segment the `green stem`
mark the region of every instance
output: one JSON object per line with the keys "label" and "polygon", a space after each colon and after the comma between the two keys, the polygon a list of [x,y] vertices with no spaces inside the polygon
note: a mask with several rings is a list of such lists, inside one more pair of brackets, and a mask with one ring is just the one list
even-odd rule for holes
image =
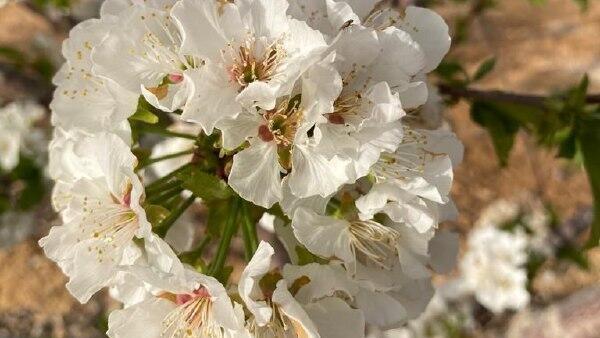
{"label": "green stem", "polygon": [[239,197],[235,197],[232,202],[230,212],[226,223],[223,232],[216,255],[209,270],[209,275],[219,278],[217,277],[222,273],[229,250],[232,238],[238,229],[238,224],[237,219],[241,201]]}
{"label": "green stem", "polygon": [[166,183],[170,180],[175,177],[180,173],[187,169],[191,164],[185,164],[172,172],[146,186],[146,191],[158,190],[162,190],[161,186]]}
{"label": "green stem", "polygon": [[150,204],[153,204],[157,202],[169,200],[171,198],[180,194],[183,190],[184,189],[180,186],[181,182],[180,181],[177,185],[169,189],[159,192],[158,194],[149,196],[146,201]]}
{"label": "green stem", "polygon": [[155,128],[147,127],[146,128],[142,128],[141,131],[148,134],[152,134],[164,136],[169,137],[175,137],[188,139],[192,140],[196,140],[197,139],[196,135],[189,134],[170,131],[168,130]]}
{"label": "green stem", "polygon": [[256,229],[256,224],[251,220],[248,205],[248,203],[244,203],[242,206],[243,223],[242,224],[243,236],[245,247],[245,256],[247,261],[251,261],[250,260],[256,251],[258,247],[258,237]]}
{"label": "green stem", "polygon": [[209,234],[205,236],[197,247],[190,251],[182,254],[179,257],[182,262],[190,264],[195,267],[197,261],[201,256],[213,237]]}
{"label": "green stem", "polygon": [[170,159],[171,159],[194,153],[196,149],[191,149],[187,150],[158,157],[148,159],[142,162],[138,165],[138,169],[140,169],[146,167],[155,163]]}
{"label": "green stem", "polygon": [[157,226],[153,230],[159,237],[164,238],[166,234],[171,227],[176,221],[193,203],[196,198],[195,196],[191,196],[186,200],[184,201],[178,206]]}
{"label": "green stem", "polygon": [[149,195],[159,194],[164,191],[166,191],[175,187],[179,187],[182,183],[182,181],[180,180],[175,180],[173,181],[164,183],[164,184],[157,186],[150,187],[150,186],[146,188],[146,194]]}

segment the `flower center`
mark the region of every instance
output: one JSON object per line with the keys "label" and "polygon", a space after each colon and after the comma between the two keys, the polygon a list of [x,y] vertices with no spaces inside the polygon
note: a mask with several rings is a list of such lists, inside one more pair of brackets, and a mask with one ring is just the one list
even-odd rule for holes
{"label": "flower center", "polygon": [[345,124],[351,121],[356,120],[357,117],[360,118],[360,112],[362,101],[362,96],[359,92],[355,92],[350,94],[342,95],[335,100],[334,105],[334,112],[327,114],[328,121],[333,124]]}
{"label": "flower center", "polygon": [[169,313],[163,321],[163,329],[161,337],[176,338],[220,338],[226,336],[222,327],[216,324],[212,316],[212,302],[209,293],[204,287],[201,287],[190,294],[175,295],[175,302],[178,306],[176,309]]}
{"label": "flower center", "polygon": [[[280,40],[276,40],[270,44],[266,45],[250,36],[237,50],[231,45],[228,46],[230,50],[229,52],[231,59],[228,71],[231,81],[237,83],[240,87],[240,92],[244,89],[251,83],[258,81],[269,82],[275,75],[278,67],[287,56],[283,48]],[[226,55],[223,51],[223,59]]]}
{"label": "flower center", "polygon": [[297,131],[302,121],[303,113],[301,109],[299,109],[299,100],[292,99],[281,102],[275,109],[268,111],[263,114],[266,124],[259,126],[259,137],[266,142],[274,141],[279,145],[283,147],[288,147],[292,145]]}
{"label": "flower center", "polygon": [[362,263],[371,262],[382,268],[390,270],[389,262],[391,257],[395,257],[397,253],[396,248],[401,235],[392,228],[383,225],[374,221],[369,220],[367,221],[355,221],[351,223],[349,229],[352,248],[356,260]]}

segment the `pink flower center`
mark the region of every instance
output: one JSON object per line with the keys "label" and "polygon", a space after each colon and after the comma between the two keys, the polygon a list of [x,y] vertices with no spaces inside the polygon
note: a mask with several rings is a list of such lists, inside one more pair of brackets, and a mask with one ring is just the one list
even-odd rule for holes
{"label": "pink flower center", "polygon": [[202,298],[209,298],[210,296],[207,289],[203,287],[201,287],[191,292],[193,293],[185,294],[180,294],[176,295],[176,304],[178,305],[182,305],[187,303],[195,299]]}
{"label": "pink flower center", "polygon": [[184,78],[185,77],[181,74],[177,74],[173,73],[175,74],[170,74],[167,76],[168,80],[171,84],[177,84],[182,82]]}
{"label": "pink flower center", "polygon": [[131,203],[131,188],[123,197],[123,204],[128,207],[130,207]]}
{"label": "pink flower center", "polygon": [[273,134],[267,125],[261,125],[258,130],[258,134],[261,140],[265,142],[270,142],[274,140],[274,136]]}

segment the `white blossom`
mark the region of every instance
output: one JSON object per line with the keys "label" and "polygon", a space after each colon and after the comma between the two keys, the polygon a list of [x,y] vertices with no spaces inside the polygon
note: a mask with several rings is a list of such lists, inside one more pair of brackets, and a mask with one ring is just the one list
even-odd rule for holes
{"label": "white blossom", "polygon": [[202,59],[205,65],[191,74],[193,89],[189,100],[184,110],[183,118],[193,120],[200,123],[206,132],[211,132],[216,122],[226,117],[233,118],[242,112],[243,108],[259,107],[266,110],[275,109],[277,98],[288,93],[301,73],[316,60],[326,45],[320,33],[311,29],[303,22],[288,18],[285,13],[289,3],[284,0],[250,0],[231,2],[225,1],[202,1],[181,0],[173,9],[173,14],[182,34],[182,52]]}
{"label": "white blossom", "polygon": [[44,108],[28,100],[23,102],[12,102],[0,108],[0,169],[6,171],[10,171],[16,167],[19,162],[19,158],[22,153],[27,154],[39,153],[42,148],[40,144],[44,142],[44,137],[43,133],[35,128],[35,124],[41,121],[45,114]]}
{"label": "white blossom", "polygon": [[496,313],[509,309],[521,309],[529,303],[529,294],[526,288],[527,274],[523,266],[528,258],[525,251],[527,243],[525,236],[521,233],[512,234],[490,226],[477,228],[469,235],[467,251],[460,263],[463,287],[474,293],[477,300],[485,307]]}
{"label": "white blossom", "polygon": [[72,294],[83,302],[87,301],[93,294],[103,287],[109,285],[120,265],[130,265],[140,254],[134,238],[143,238],[147,240],[147,244],[155,240],[144,210],[141,205],[144,197],[143,186],[133,170],[137,161],[126,144],[116,136],[111,134],[99,134],[80,141],[83,147],[93,152],[96,156],[89,165],[95,166],[97,176],[82,176],[64,184],[60,195],[62,199],[58,204],[62,206],[61,213],[64,224],[52,228],[48,236],[39,241],[48,257],[54,260],[71,279],[67,285]]}
{"label": "white blossom", "polygon": [[130,307],[112,312],[109,318],[109,328],[107,335],[112,338],[139,337],[157,338],[166,337],[174,338],[195,337],[250,337],[244,326],[243,319],[244,315],[241,306],[231,300],[222,284],[212,277],[203,275],[193,271],[187,271],[185,279],[166,283],[156,280],[165,287],[160,293]]}
{"label": "white blossom", "polygon": [[395,152],[382,154],[378,162],[373,166],[372,171],[375,178],[375,183],[368,193],[357,200],[356,204],[361,213],[361,218],[367,219],[380,212],[384,212],[393,220],[397,222],[403,222],[421,232],[425,232],[436,226],[443,218],[443,206],[450,203],[449,194],[453,179],[453,167],[462,161],[463,147],[453,134],[442,130],[429,131],[425,130],[415,130],[407,128],[403,142]]}

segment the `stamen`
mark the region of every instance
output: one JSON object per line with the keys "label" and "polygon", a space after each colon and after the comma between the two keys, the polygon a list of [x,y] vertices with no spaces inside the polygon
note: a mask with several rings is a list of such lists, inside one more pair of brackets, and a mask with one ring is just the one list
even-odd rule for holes
{"label": "stamen", "polygon": [[80,234],[78,240],[80,242],[86,239],[97,239],[88,247],[88,251],[95,253],[99,262],[108,260],[113,261],[118,258],[111,255],[115,249],[124,247],[131,241],[139,227],[137,214],[130,208],[131,198],[131,191],[129,186],[125,194],[121,200],[111,195],[110,202],[86,196],[80,200],[83,213],[79,221]]}
{"label": "stamen", "polygon": [[447,154],[438,154],[430,151],[425,148],[427,144],[427,137],[417,131],[405,126],[404,129],[404,138],[403,142],[394,153],[383,153],[378,162],[374,165],[372,169],[377,180],[393,179],[404,180],[412,173],[421,174],[424,172],[426,164],[435,158],[440,156],[444,156]]}
{"label": "stamen", "polygon": [[352,250],[356,260],[363,263],[371,262],[384,269],[390,270],[388,262],[393,261],[389,259],[396,256],[396,247],[400,238],[400,234],[392,228],[383,225],[374,221],[369,220],[367,221],[355,221],[350,224],[349,231],[351,236]]}
{"label": "stamen", "polygon": [[360,115],[362,103],[362,95],[358,92],[353,92],[353,93],[339,96],[334,103],[334,111],[326,116],[329,122],[335,124],[345,124],[350,121],[356,120]]}
{"label": "stamen", "polygon": [[222,55],[225,62],[230,64],[228,71],[231,81],[237,83],[240,87],[240,91],[244,89],[251,83],[257,81],[269,82],[275,75],[277,69],[286,57],[286,53],[281,44],[281,39],[273,41],[270,45],[264,46],[260,46],[258,41],[253,37],[248,37],[236,50],[231,43],[228,46],[230,61],[225,60],[227,55],[223,50]]}
{"label": "stamen", "polygon": [[303,111],[299,109],[299,105],[291,100],[284,100],[274,109],[263,114],[266,124],[259,128],[259,135],[264,142],[270,142],[265,140],[274,140],[280,147],[288,147],[292,145],[297,131],[303,119]]}
{"label": "stamen", "polygon": [[162,321],[163,329],[161,337],[176,338],[194,338],[198,337],[219,338],[225,337],[224,329],[215,323],[212,317],[212,302],[210,296],[205,288],[202,287],[190,294],[180,295],[176,295],[176,302],[179,306],[174,310]]}

